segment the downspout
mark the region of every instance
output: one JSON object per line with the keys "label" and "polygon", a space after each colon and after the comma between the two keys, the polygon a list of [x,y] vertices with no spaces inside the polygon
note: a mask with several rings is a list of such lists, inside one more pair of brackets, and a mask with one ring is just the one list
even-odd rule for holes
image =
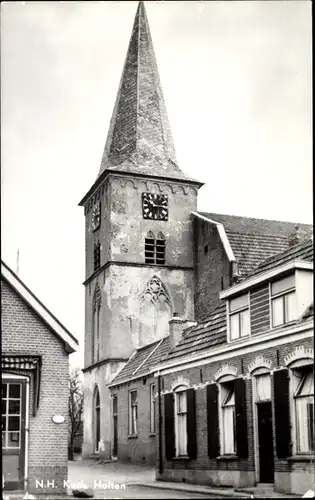
{"label": "downspout", "polygon": [[162,459],[163,461],[162,448],[162,422],[161,401],[161,377],[159,373],[158,375],[158,392],[159,412],[158,416],[159,432],[159,473],[162,474],[163,472],[163,466]]}
{"label": "downspout", "polygon": [[29,378],[27,378],[26,385],[26,409],[25,430],[25,460],[24,481],[24,491],[28,492],[28,452],[29,430],[29,388],[30,382]]}

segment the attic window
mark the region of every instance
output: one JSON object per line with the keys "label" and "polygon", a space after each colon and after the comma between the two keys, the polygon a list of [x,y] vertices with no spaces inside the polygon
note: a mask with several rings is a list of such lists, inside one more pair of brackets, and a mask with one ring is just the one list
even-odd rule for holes
{"label": "attic window", "polygon": [[166,244],[164,235],[160,231],[158,234],[156,240],[154,234],[150,231],[145,239],[145,263],[149,264],[153,264],[164,265],[165,263],[165,250]]}
{"label": "attic window", "polygon": [[295,280],[295,276],[291,275],[279,281],[273,282],[271,285],[272,307],[272,326],[275,327],[289,322],[295,320],[297,316],[296,305]]}
{"label": "attic window", "polygon": [[229,305],[229,320],[230,340],[234,340],[250,335],[250,326],[249,305],[248,294],[246,294],[241,296],[234,299],[230,300]]}

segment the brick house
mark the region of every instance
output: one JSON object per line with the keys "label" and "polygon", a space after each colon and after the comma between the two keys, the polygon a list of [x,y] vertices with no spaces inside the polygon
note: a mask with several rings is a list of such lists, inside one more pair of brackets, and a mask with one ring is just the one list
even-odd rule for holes
{"label": "brick house", "polygon": [[10,490],[20,490],[35,493],[39,491],[59,493],[64,490],[64,482],[68,476],[68,439],[69,355],[77,350],[78,342],[74,337],[52,314],[26,286],[20,279],[3,261],[1,267],[2,344],[1,366],[2,370],[2,464],[4,488]]}
{"label": "brick house", "polygon": [[277,492],[303,494],[310,488],[314,489],[314,364],[313,287],[313,243],[310,241],[295,245],[279,255],[269,258],[245,279],[220,293],[221,303],[208,317],[196,326],[184,330],[181,318],[173,318],[169,329],[179,342],[153,370],[157,379],[156,387],[162,387],[156,402],[158,424],[157,429],[157,479],[242,488],[270,482]]}

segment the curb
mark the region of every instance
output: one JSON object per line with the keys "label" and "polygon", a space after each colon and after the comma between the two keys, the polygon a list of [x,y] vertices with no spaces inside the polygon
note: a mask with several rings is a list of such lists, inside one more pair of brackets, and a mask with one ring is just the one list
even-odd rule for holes
{"label": "curb", "polygon": [[213,495],[219,497],[247,498],[254,498],[250,493],[240,492],[238,493],[233,490],[225,491],[227,490],[214,489],[210,487],[203,487],[199,485],[190,485],[186,484],[184,485],[173,482],[165,482],[149,483],[133,482],[129,482],[125,485],[131,487],[133,486],[157,489],[171,490],[208,495]]}

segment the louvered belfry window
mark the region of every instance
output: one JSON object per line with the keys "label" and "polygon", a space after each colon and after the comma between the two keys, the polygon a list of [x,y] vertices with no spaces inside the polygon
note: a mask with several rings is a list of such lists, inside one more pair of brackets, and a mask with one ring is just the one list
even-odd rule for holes
{"label": "louvered belfry window", "polygon": [[100,267],[100,258],[101,248],[100,243],[99,241],[94,244],[94,271],[97,271]]}
{"label": "louvered belfry window", "polygon": [[158,234],[156,239],[154,235],[150,230],[145,239],[145,263],[150,264],[156,264],[165,265],[165,254],[166,244],[164,235],[160,231]]}

